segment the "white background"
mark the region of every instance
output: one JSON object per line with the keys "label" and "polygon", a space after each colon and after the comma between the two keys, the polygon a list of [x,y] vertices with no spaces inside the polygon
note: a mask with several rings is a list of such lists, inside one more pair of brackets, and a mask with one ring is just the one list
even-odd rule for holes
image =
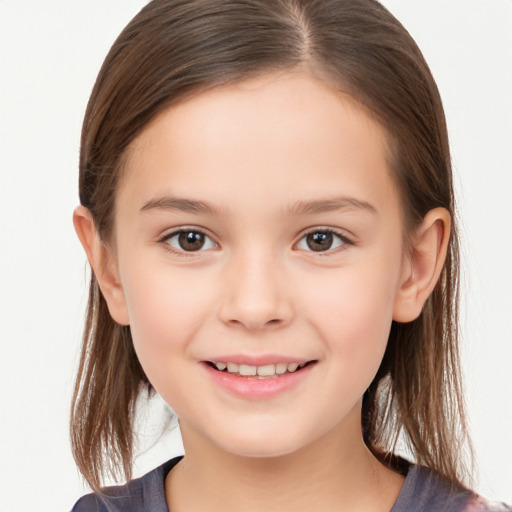
{"label": "white background", "polygon": [[[68,437],[68,411],[81,334],[87,282],[85,259],[72,228],[71,217],[77,199],[77,168],[80,125],[91,87],[105,54],[119,32],[145,2],[132,0],[46,1],[0,0],[0,461],[0,512],[68,510],[78,496],[85,492],[70,453]],[[388,0],[383,3],[403,22],[421,47],[435,75],[445,103],[450,133],[463,228],[464,270],[463,353],[469,411],[478,460],[477,489],[489,497],[512,502],[512,242],[512,6],[511,0]],[[137,474],[143,473],[181,450],[175,435],[137,460]]]}

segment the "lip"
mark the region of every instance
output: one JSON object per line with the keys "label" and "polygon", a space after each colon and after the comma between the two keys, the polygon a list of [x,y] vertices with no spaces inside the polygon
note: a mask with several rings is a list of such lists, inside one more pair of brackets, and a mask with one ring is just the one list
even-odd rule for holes
{"label": "lip", "polygon": [[[312,369],[316,366],[316,362],[307,365],[301,369],[291,373],[287,373],[264,379],[250,376],[241,376],[219,371],[213,368],[206,362],[202,362],[201,366],[203,367],[214,384],[229,393],[248,400],[260,400],[269,399],[291,390],[297,386],[311,374]],[[220,357],[214,361],[226,361],[235,362],[238,364],[248,364],[256,366],[281,362],[296,362],[300,363],[308,361],[303,360],[283,359],[279,360],[266,358],[264,359],[256,358],[259,362],[255,364],[255,358],[236,358],[232,356],[222,359]]]}
{"label": "lip", "polygon": [[239,365],[242,364],[253,366],[263,366],[271,364],[288,363],[295,363],[299,364],[306,363],[314,359],[309,359],[293,357],[289,357],[281,355],[274,355],[270,354],[262,355],[245,355],[241,354],[239,355],[221,355],[210,358],[204,361],[217,362],[231,362]]}

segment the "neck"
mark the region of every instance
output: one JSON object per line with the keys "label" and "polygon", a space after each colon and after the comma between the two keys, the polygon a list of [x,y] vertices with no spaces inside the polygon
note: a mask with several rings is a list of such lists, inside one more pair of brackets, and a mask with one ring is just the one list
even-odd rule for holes
{"label": "neck", "polygon": [[321,510],[325,511],[344,510],[372,512],[389,511],[399,493],[403,478],[380,464],[367,449],[362,439],[358,421],[349,426],[343,425],[344,432],[335,429],[313,443],[293,453],[277,457],[265,458],[247,457],[225,452],[185,426],[182,430],[186,456],[169,474],[166,481],[166,494],[169,508],[172,512],[223,511],[251,512],[264,510],[286,512]]}

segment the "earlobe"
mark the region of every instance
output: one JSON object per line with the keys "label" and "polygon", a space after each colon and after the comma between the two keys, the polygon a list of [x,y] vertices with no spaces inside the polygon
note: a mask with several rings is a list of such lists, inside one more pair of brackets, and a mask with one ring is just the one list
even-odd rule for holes
{"label": "earlobe", "polygon": [[447,253],[451,226],[451,215],[445,208],[437,208],[428,212],[423,221],[414,234],[412,241],[408,258],[404,258],[404,262],[400,285],[395,300],[393,315],[393,320],[403,323],[415,320],[420,314],[427,299],[432,292],[440,276]]}
{"label": "earlobe", "polygon": [[89,210],[83,206],[79,206],[74,210],[73,217],[73,222],[76,233],[86,253],[90,265],[99,284],[102,293],[107,303],[112,318],[118,323],[124,325],[129,325],[129,318],[123,289],[119,280],[117,266],[112,255],[110,250],[104,244],[99,235]]}

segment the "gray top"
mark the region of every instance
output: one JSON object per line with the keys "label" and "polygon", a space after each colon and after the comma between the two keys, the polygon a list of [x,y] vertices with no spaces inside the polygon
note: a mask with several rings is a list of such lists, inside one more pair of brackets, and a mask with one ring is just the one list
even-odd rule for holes
{"label": "gray top", "polygon": [[[393,507],[390,512],[484,512],[512,511],[512,509],[502,504],[489,502],[468,490],[462,489],[451,490],[446,480],[438,476],[431,470],[423,466],[411,465],[409,469],[399,495]],[[182,457],[177,457],[167,462],[143,476],[129,482],[125,485],[106,488],[103,495],[89,494],[83,497],[76,503],[71,512],[170,512],[166,504],[164,483],[167,475],[174,466],[180,461]]]}

